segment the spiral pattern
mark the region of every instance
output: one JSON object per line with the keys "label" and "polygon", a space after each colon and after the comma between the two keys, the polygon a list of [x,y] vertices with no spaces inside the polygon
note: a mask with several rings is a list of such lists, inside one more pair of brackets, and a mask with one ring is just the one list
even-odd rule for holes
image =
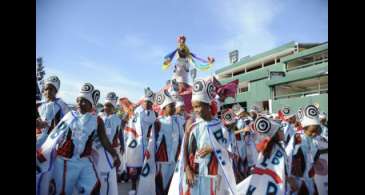
{"label": "spiral pattern", "polygon": [[228,111],[229,112],[224,113],[223,118],[224,120],[228,122],[232,122],[234,120],[234,116],[233,113]]}
{"label": "spiral pattern", "polygon": [[210,82],[207,84],[206,91],[207,93],[210,98],[213,99],[214,97],[215,88],[212,82]]}
{"label": "spiral pattern", "polygon": [[287,115],[291,112],[290,111],[289,107],[284,107],[282,110],[282,112],[285,114],[283,115]]}
{"label": "spiral pattern", "polygon": [[89,83],[86,83],[82,86],[81,91],[81,92],[86,93],[92,93],[90,92],[94,91],[94,86],[93,85]]}
{"label": "spiral pattern", "polygon": [[260,117],[256,120],[255,125],[255,129],[260,133],[266,133],[270,131],[271,127],[271,123],[268,118],[262,117]]}
{"label": "spiral pattern", "polygon": [[310,118],[314,118],[318,117],[319,113],[319,112],[316,106],[312,105],[310,105],[306,107],[305,110],[305,115]]}
{"label": "spiral pattern", "polygon": [[100,98],[100,91],[98,90],[94,90],[92,93],[92,98],[94,102],[95,106],[97,104]]}
{"label": "spiral pattern", "polygon": [[196,92],[200,92],[204,89],[205,85],[205,82],[202,80],[198,80],[194,82],[193,91]]}
{"label": "spiral pattern", "polygon": [[158,93],[160,94],[157,94],[155,99],[157,104],[160,105],[162,105],[165,99],[165,98],[164,94]]}

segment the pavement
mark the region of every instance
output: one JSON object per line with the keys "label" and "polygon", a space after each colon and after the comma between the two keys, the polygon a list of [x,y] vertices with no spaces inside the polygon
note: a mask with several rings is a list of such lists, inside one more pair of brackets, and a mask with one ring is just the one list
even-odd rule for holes
{"label": "pavement", "polygon": [[131,184],[132,186],[131,182],[126,182],[128,183],[118,183],[118,189],[119,195],[128,195],[129,190],[131,189]]}

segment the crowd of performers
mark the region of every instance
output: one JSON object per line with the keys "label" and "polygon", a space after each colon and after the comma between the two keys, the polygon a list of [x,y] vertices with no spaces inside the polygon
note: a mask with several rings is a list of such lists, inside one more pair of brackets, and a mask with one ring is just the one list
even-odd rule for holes
{"label": "crowd of performers", "polygon": [[[192,87],[186,83],[188,71],[181,73],[177,71],[167,85],[160,90],[153,92],[148,86],[139,102],[133,103],[126,97],[120,98],[113,92],[106,94],[103,110],[98,111],[96,107],[101,94],[92,84],[86,83],[81,86],[80,93],[76,98],[77,110],[70,109],[57,95],[60,88],[60,80],[56,75],[46,79],[43,95],[45,100],[37,104],[36,133],[36,184],[37,194],[107,194],[118,195],[118,182],[130,181],[132,185],[129,194],[184,195],[221,195],[232,194],[236,195],[255,194],[327,194],[327,169],[328,131],[325,112],[321,114],[317,105],[302,105],[298,111],[284,105],[277,113],[268,113],[255,106],[247,110],[239,104],[235,104],[230,108],[222,108],[225,98],[235,96],[231,86],[236,89],[237,81],[222,86],[214,77],[194,79]],[[164,65],[168,66],[172,58],[170,54]],[[182,49],[178,49],[173,54],[180,55]],[[181,60],[178,55],[177,70]],[[181,63],[186,66],[187,60]]]}

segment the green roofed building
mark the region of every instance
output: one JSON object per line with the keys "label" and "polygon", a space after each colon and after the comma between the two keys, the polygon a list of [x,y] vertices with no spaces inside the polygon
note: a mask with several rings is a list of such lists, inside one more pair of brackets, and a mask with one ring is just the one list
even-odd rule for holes
{"label": "green roofed building", "polygon": [[230,57],[231,64],[216,71],[215,74],[221,83],[226,83],[239,78],[238,92],[235,100],[231,98],[227,98],[223,107],[231,107],[234,103],[239,102],[244,108],[249,108],[253,105],[259,106],[263,110],[275,113],[284,106],[289,106],[293,111],[297,111],[300,106],[304,106],[308,104],[314,104],[318,105],[321,112],[328,112],[328,43],[303,43],[291,42],[268,51],[252,56],[247,56],[238,60],[238,51],[231,52]]}

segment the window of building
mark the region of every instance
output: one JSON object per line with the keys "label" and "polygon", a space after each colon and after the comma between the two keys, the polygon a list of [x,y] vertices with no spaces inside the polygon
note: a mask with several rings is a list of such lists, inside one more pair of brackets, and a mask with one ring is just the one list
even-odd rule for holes
{"label": "window of building", "polygon": [[245,69],[242,69],[244,70],[237,71],[233,73],[233,76],[239,75],[245,73]]}
{"label": "window of building", "polygon": [[315,65],[323,63],[328,61],[328,52],[324,52],[317,54],[300,58],[294,60],[287,63],[286,66],[287,71],[295,70],[297,69],[304,68]]}
{"label": "window of building", "polygon": [[325,93],[328,93],[328,75],[325,76],[317,77],[309,79],[298,81],[293,82],[275,86],[273,89],[273,99],[293,98],[310,96],[317,95]]}
{"label": "window of building", "polygon": [[247,72],[253,71],[261,68],[263,66],[260,64],[252,67],[247,68]]}
{"label": "window of building", "polygon": [[241,82],[240,84],[239,82],[238,89],[238,93],[243,93],[248,91],[249,86],[249,82]]}

